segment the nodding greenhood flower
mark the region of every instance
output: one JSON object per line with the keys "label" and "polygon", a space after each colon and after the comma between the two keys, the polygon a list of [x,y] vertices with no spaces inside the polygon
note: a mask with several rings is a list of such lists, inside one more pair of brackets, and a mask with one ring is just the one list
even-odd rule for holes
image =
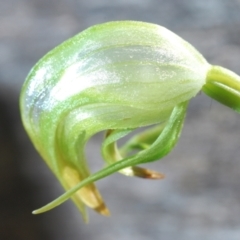
{"label": "nodding greenhood flower", "polygon": [[[214,99],[240,112],[240,77],[231,71],[221,67],[210,65],[198,51],[188,43],[164,27],[148,23],[129,21],[104,23],[90,28],[63,43],[44,56],[31,70],[21,91],[20,103],[22,120],[26,130],[35,147],[66,190],[64,194],[52,202],[34,212],[41,213],[54,208],[71,197],[86,219],[85,205],[104,215],[110,214],[93,182],[118,171],[128,176],[134,176],[153,179],[161,179],[163,175],[154,171],[138,167],[137,165],[157,160],[169,153],[175,145],[179,138],[189,100],[195,96],[201,90]],[[85,159],[84,148],[91,136],[106,129],[105,137],[102,146],[102,155],[107,164],[105,168],[91,175]],[[152,125],[153,127],[138,134],[128,141],[119,149],[116,143],[118,140],[138,128]]]}

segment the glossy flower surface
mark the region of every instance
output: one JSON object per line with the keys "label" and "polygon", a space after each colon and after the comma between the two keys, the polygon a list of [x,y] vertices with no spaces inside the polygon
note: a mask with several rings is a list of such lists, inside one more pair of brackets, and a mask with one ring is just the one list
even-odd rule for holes
{"label": "glossy flower surface", "polygon": [[[35,147],[67,192],[44,207],[33,212],[38,213],[46,211],[60,204],[71,197],[83,215],[87,219],[85,205],[104,215],[108,216],[109,212],[94,184],[95,181],[118,171],[128,176],[135,176],[154,179],[161,179],[163,175],[154,171],[138,167],[137,165],[157,160],[169,153],[178,141],[183,124],[188,103],[198,92],[202,90],[211,97],[239,112],[240,108],[240,79],[238,75],[224,68],[210,65],[199,52],[188,43],[164,27],[148,23],[128,21],[101,24],[94,26],[68,40],[45,55],[33,68],[27,78],[21,91],[20,104],[22,119],[25,128]],[[91,175],[85,157],[84,148],[89,139],[95,134],[102,131],[106,131],[102,147],[102,155],[108,166],[96,173]],[[148,126],[154,126],[131,138],[120,150],[115,142],[136,129]]]}

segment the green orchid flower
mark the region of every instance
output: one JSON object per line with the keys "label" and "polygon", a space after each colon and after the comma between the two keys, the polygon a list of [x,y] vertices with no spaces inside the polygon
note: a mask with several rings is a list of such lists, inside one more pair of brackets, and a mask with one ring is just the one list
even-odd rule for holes
{"label": "green orchid flower", "polygon": [[[134,176],[151,179],[162,179],[163,175],[154,171],[142,168],[136,165],[155,161],[160,159],[170,152],[176,144],[180,136],[189,100],[201,91],[225,105],[230,107],[240,113],[240,76],[222,67],[210,65],[200,53],[188,43],[164,27],[148,23],[131,21],[121,21],[105,23],[91,27],[63,43],[44,56],[33,68],[29,74],[22,88],[20,99],[21,116],[25,128],[35,147],[62,185],[66,191],[63,195],[45,206],[33,212],[37,214],[50,210],[71,198],[82,213],[85,220],[87,220],[85,205],[104,215],[110,214],[94,182],[118,171],[128,176]],[[85,145],[92,136],[100,131],[106,131],[102,147],[102,155],[107,167],[91,175],[88,167],[84,152]],[[137,129],[145,126],[153,126],[135,135],[121,147],[117,146],[117,141]]]}

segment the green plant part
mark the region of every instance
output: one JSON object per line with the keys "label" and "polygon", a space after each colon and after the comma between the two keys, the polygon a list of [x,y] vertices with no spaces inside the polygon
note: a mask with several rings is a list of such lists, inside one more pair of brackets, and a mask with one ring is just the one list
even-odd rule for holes
{"label": "green plant part", "polygon": [[[181,132],[189,100],[194,97],[201,90],[214,99],[240,112],[240,77],[231,71],[221,67],[210,65],[199,52],[188,43],[164,27],[148,23],[129,21],[111,22],[94,26],[68,40],[45,55],[33,68],[29,74],[22,88],[20,99],[21,116],[25,128],[35,147],[65,189],[65,193],[55,200],[34,212],[35,214],[47,211],[57,206],[71,197],[87,221],[85,205],[106,216],[109,212],[95,186],[94,182],[118,171],[128,176],[134,176],[153,179],[161,179],[163,175],[154,171],[136,166],[140,164],[155,161],[163,157],[171,151],[177,142]],[[106,133],[102,146],[102,154],[107,166],[94,174],[90,174],[84,152],[84,148],[89,139],[95,134],[105,129]],[[118,148],[117,141],[134,130],[146,126],[154,126],[138,134],[128,141],[122,148]]]}

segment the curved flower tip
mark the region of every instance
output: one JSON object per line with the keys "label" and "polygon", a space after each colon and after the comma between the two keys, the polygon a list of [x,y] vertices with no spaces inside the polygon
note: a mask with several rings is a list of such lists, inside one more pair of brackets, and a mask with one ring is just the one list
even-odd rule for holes
{"label": "curved flower tip", "polygon": [[[25,128],[35,147],[66,190],[64,194],[52,202],[33,212],[39,213],[49,210],[70,198],[74,201],[86,221],[87,217],[85,205],[104,215],[110,215],[94,182],[118,171],[124,175],[152,179],[160,179],[164,177],[161,173],[139,167],[138,165],[160,159],[170,152],[178,141],[183,124],[188,103],[202,89],[206,94],[239,112],[240,106],[240,83],[239,76],[224,68],[210,65],[199,52],[188,43],[170,31],[160,26],[148,23],[129,21],[104,23],[90,28],[63,43],[44,56],[33,68],[29,74],[22,88],[20,99],[21,116]],[[107,166],[98,172],[91,174],[88,167],[84,152],[85,145],[94,134],[106,130],[102,148],[102,154]],[[118,147],[117,141],[128,135],[136,129],[147,126],[153,126],[135,135],[122,146]]]}

